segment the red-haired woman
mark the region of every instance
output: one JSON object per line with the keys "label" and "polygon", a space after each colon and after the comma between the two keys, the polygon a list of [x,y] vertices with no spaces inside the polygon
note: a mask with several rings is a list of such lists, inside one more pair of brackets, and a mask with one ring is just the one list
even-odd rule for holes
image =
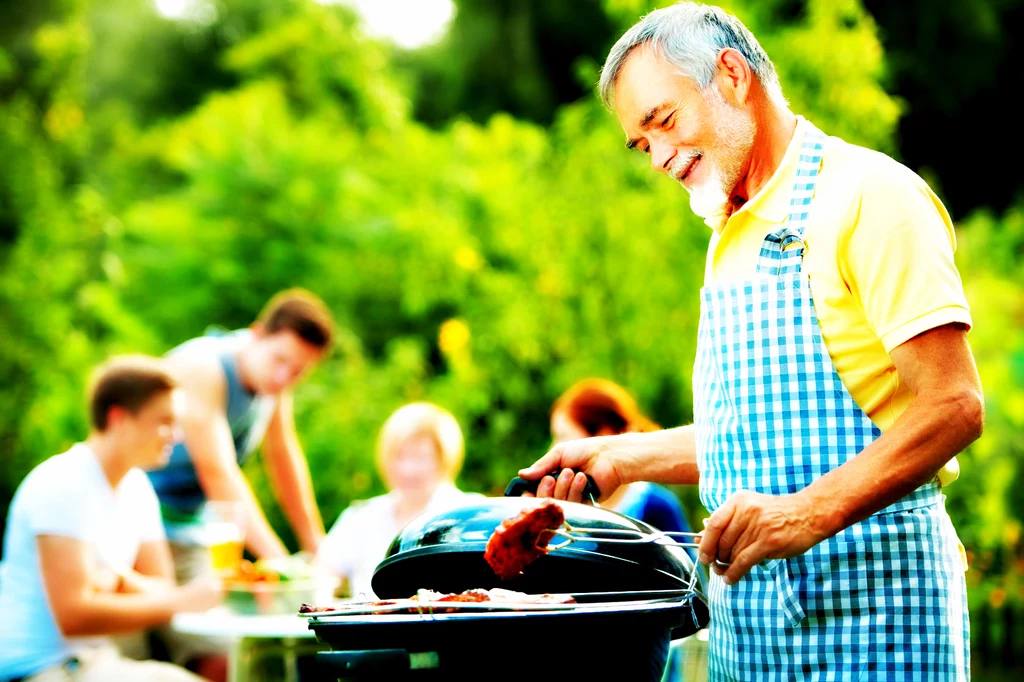
{"label": "red-haired woman", "polygon": [[[635,399],[622,387],[611,381],[603,379],[585,379],[573,385],[556,400],[551,413],[551,431],[553,440],[557,442],[597,436],[615,435],[627,432],[642,432],[658,430],[659,426],[641,413]],[[679,500],[667,488],[651,483],[639,482],[621,487],[602,504],[607,507],[642,521],[664,531],[689,531],[690,528]]]}

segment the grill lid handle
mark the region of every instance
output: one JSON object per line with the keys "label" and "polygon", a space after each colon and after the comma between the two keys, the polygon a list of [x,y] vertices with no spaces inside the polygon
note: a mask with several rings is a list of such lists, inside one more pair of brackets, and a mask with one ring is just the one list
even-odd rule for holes
{"label": "grill lid handle", "polygon": [[[517,497],[521,496],[526,492],[535,494],[541,479],[529,480],[517,476],[511,480],[505,490],[504,495],[507,497]],[[600,498],[601,492],[594,479],[587,473],[587,484],[582,495],[585,499],[589,497],[591,503],[597,506],[597,500]],[[555,470],[545,475],[555,477],[556,479],[561,470]]]}

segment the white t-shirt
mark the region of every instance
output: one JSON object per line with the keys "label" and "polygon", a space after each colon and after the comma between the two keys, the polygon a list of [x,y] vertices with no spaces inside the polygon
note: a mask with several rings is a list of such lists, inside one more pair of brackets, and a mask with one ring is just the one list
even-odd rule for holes
{"label": "white t-shirt", "polygon": [[9,510],[0,573],[0,679],[30,675],[64,661],[82,646],[93,646],[102,641],[95,638],[65,638],[55,623],[40,573],[36,536],[53,535],[77,539],[91,545],[100,571],[110,574],[134,567],[141,543],[163,539],[164,535],[157,498],[145,473],[139,469],[131,469],[115,487],[111,487],[94,453],[81,442],[67,452],[50,458],[33,469],[19,486]]}
{"label": "white t-shirt", "polygon": [[[343,511],[319,547],[316,560],[327,569],[340,576],[347,576],[350,582],[351,592],[354,597],[373,599],[377,598],[372,591],[371,581],[375,568],[384,558],[391,543],[400,530],[395,523],[395,507],[398,500],[397,492],[392,492],[364,501],[355,502]],[[477,493],[465,493],[449,484],[440,484],[422,514],[434,515],[479,497]]]}

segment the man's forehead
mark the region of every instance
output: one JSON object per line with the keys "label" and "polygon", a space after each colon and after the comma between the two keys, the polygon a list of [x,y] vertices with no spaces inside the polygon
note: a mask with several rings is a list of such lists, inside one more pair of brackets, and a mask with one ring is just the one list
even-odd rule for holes
{"label": "man's forehead", "polygon": [[616,81],[615,96],[616,113],[624,127],[628,131],[649,122],[651,113],[664,106],[677,103],[690,98],[700,91],[693,80],[680,74],[676,68],[664,59],[660,52],[650,47],[639,46],[627,57]]}
{"label": "man's forehead", "polygon": [[265,335],[264,339],[269,345],[286,350],[300,349],[306,346],[312,346],[309,342],[302,338],[298,332],[291,328],[287,327],[283,327]]}
{"label": "man's forehead", "polygon": [[176,415],[181,415],[185,413],[187,406],[187,397],[184,391],[180,388],[176,388],[171,391],[171,410]]}

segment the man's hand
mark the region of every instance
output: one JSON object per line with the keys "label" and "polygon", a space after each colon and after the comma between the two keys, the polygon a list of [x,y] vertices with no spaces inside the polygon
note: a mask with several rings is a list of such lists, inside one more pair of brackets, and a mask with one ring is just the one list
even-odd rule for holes
{"label": "man's hand", "polygon": [[[710,565],[729,584],[734,584],[756,564],[764,559],[790,558],[803,553],[830,535],[818,528],[816,512],[799,493],[779,496],[746,491],[741,491],[732,495],[706,522],[699,549],[700,562]],[[717,562],[728,563],[721,567]]]}
{"label": "man's hand", "polygon": [[176,588],[175,612],[199,612],[206,611],[220,604],[224,594],[224,586],[221,580],[213,576],[202,576],[191,581],[186,584]]}
{"label": "man's hand", "polygon": [[[614,448],[616,437],[594,437],[560,443],[531,466],[518,472],[521,477],[530,480],[540,480],[536,493],[537,497],[546,497],[577,502],[582,502],[588,474],[592,477],[600,490],[602,497],[607,497],[625,482],[621,472],[621,452]],[[553,471],[561,471],[557,478],[545,475]]]}

